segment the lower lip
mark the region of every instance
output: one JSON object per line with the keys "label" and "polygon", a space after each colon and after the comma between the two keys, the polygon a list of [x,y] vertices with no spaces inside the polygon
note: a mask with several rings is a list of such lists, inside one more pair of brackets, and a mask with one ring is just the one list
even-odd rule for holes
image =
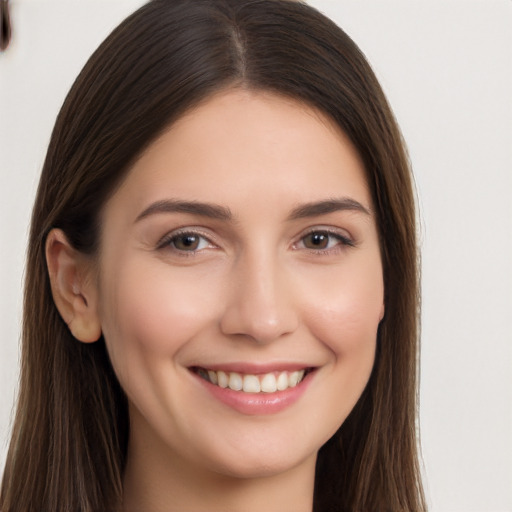
{"label": "lower lip", "polygon": [[304,393],[308,387],[314,372],[309,372],[297,386],[289,388],[285,390],[272,393],[248,393],[241,391],[236,391],[218,386],[211,383],[194,373],[193,374],[207,390],[212,395],[218,400],[233,409],[243,414],[250,415],[263,415],[274,414],[280,412],[296,403]]}

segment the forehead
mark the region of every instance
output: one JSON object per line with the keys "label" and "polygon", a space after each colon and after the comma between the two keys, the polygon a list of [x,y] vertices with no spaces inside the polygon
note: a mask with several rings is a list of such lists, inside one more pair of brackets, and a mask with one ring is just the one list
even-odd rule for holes
{"label": "forehead", "polygon": [[234,89],[215,94],[185,114],[148,147],[129,172],[124,182],[110,202],[115,203],[124,198],[135,216],[148,202],[174,198],[214,202],[228,205],[235,212],[252,201],[264,205],[289,204],[309,202],[330,197],[349,196],[361,202],[370,209],[370,202],[363,164],[356,150],[346,136],[329,118],[318,111],[298,101],[271,93]]}

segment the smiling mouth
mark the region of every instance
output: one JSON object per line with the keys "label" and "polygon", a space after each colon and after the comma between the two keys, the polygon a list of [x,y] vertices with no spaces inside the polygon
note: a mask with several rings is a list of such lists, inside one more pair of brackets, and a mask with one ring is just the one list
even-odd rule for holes
{"label": "smiling mouth", "polygon": [[312,368],[305,368],[301,370],[291,371],[282,371],[274,372],[258,375],[233,372],[209,370],[201,367],[195,367],[190,369],[204,380],[216,386],[246,393],[273,393],[295,387],[314,369]]}

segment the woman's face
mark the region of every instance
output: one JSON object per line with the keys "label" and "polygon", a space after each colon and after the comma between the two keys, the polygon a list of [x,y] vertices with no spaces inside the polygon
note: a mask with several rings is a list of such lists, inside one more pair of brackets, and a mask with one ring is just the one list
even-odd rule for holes
{"label": "woman's face", "polygon": [[104,208],[98,282],[98,313],[112,364],[129,401],[131,442],[150,458],[165,455],[183,465],[228,475],[250,477],[275,474],[305,464],[314,465],[317,451],[339,428],[357,401],[367,383],[374,361],[377,327],[384,313],[382,269],[375,218],[361,161],[348,139],[325,117],[305,105],[267,93],[231,90],[215,95],[175,123],[147,149]]}

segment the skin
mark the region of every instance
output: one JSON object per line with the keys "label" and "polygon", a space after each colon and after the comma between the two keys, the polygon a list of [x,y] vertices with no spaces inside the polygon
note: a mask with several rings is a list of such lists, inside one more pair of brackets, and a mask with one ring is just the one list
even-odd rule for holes
{"label": "skin", "polygon": [[[102,212],[101,251],[91,263],[71,249],[63,233],[56,230],[48,237],[47,254],[55,301],[75,337],[84,342],[94,341],[103,333],[114,369],[129,399],[131,427],[125,482],[124,510],[170,511],[311,510],[317,450],[337,431],[363,391],[373,367],[378,325],[384,314],[382,268],[375,218],[362,164],[352,144],[324,115],[302,104],[270,93],[233,89],[215,95],[174,123],[138,160]],[[244,414],[217,400],[190,368],[230,364],[295,364],[315,369],[299,399],[282,411],[270,414]],[[232,218],[214,218],[201,212],[165,211],[150,205],[167,200],[214,204]],[[301,206],[340,200],[343,208],[325,212]],[[183,230],[196,236],[191,247],[184,246]]]}

